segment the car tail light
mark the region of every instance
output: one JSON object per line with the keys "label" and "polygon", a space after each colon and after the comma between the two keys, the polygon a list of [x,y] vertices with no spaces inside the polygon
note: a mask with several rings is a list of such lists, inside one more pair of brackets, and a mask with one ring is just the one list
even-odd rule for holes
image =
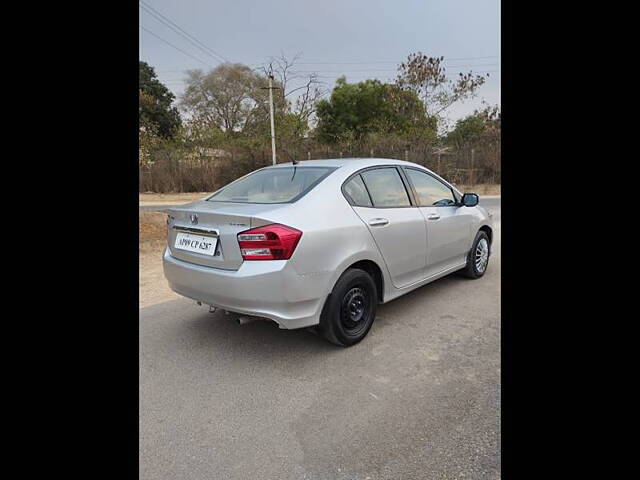
{"label": "car tail light", "polygon": [[285,260],[291,257],[302,235],[302,231],[280,224],[272,224],[240,232],[237,236],[242,256],[244,260]]}

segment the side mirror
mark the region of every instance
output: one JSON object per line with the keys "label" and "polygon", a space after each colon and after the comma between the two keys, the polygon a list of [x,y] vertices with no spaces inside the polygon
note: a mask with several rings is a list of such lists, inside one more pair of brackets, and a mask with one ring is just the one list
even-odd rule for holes
{"label": "side mirror", "polygon": [[473,207],[479,204],[479,197],[477,194],[473,193],[465,193],[462,197],[462,206]]}

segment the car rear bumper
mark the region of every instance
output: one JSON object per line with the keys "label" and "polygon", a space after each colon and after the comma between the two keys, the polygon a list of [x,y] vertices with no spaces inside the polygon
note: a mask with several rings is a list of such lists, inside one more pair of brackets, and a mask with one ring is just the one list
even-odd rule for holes
{"label": "car rear bumper", "polygon": [[318,324],[321,310],[328,292],[328,274],[314,275],[299,275],[289,261],[282,260],[266,261],[245,261],[237,271],[226,270],[193,264],[171,256],[166,248],[163,257],[164,273],[172,290],[183,296],[229,311],[271,319],[278,323],[281,328],[291,329],[307,327]]}

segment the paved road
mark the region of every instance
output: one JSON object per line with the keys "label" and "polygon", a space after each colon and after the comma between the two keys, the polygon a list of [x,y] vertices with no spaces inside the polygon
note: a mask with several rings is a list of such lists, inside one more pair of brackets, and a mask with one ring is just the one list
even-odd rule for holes
{"label": "paved road", "polygon": [[[168,208],[174,207],[177,205],[143,205],[138,208],[142,211],[157,211],[161,212]],[[500,198],[491,197],[485,198],[480,197],[480,203],[488,208],[494,206],[498,206],[499,210],[500,202]]]}
{"label": "paved road", "polygon": [[139,208],[140,211],[154,211],[161,212],[166,209],[169,208],[174,207],[179,205],[140,205]]}
{"label": "paved road", "polygon": [[210,314],[190,300],[175,300],[140,310],[140,479],[148,479],[426,479],[500,479],[500,200],[487,199],[484,203],[498,221],[495,243],[488,271],[482,279],[474,281],[455,276],[444,278],[378,308],[378,317],[367,339],[348,349],[335,347],[309,332],[280,330],[273,324],[261,321],[239,326],[221,312]]}

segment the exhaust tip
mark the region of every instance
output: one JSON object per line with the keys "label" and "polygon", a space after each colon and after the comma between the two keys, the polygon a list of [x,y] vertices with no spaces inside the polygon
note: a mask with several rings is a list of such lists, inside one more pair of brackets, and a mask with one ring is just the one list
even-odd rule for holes
{"label": "exhaust tip", "polygon": [[236,323],[241,326],[255,321],[259,318],[255,317],[240,316],[236,319]]}

